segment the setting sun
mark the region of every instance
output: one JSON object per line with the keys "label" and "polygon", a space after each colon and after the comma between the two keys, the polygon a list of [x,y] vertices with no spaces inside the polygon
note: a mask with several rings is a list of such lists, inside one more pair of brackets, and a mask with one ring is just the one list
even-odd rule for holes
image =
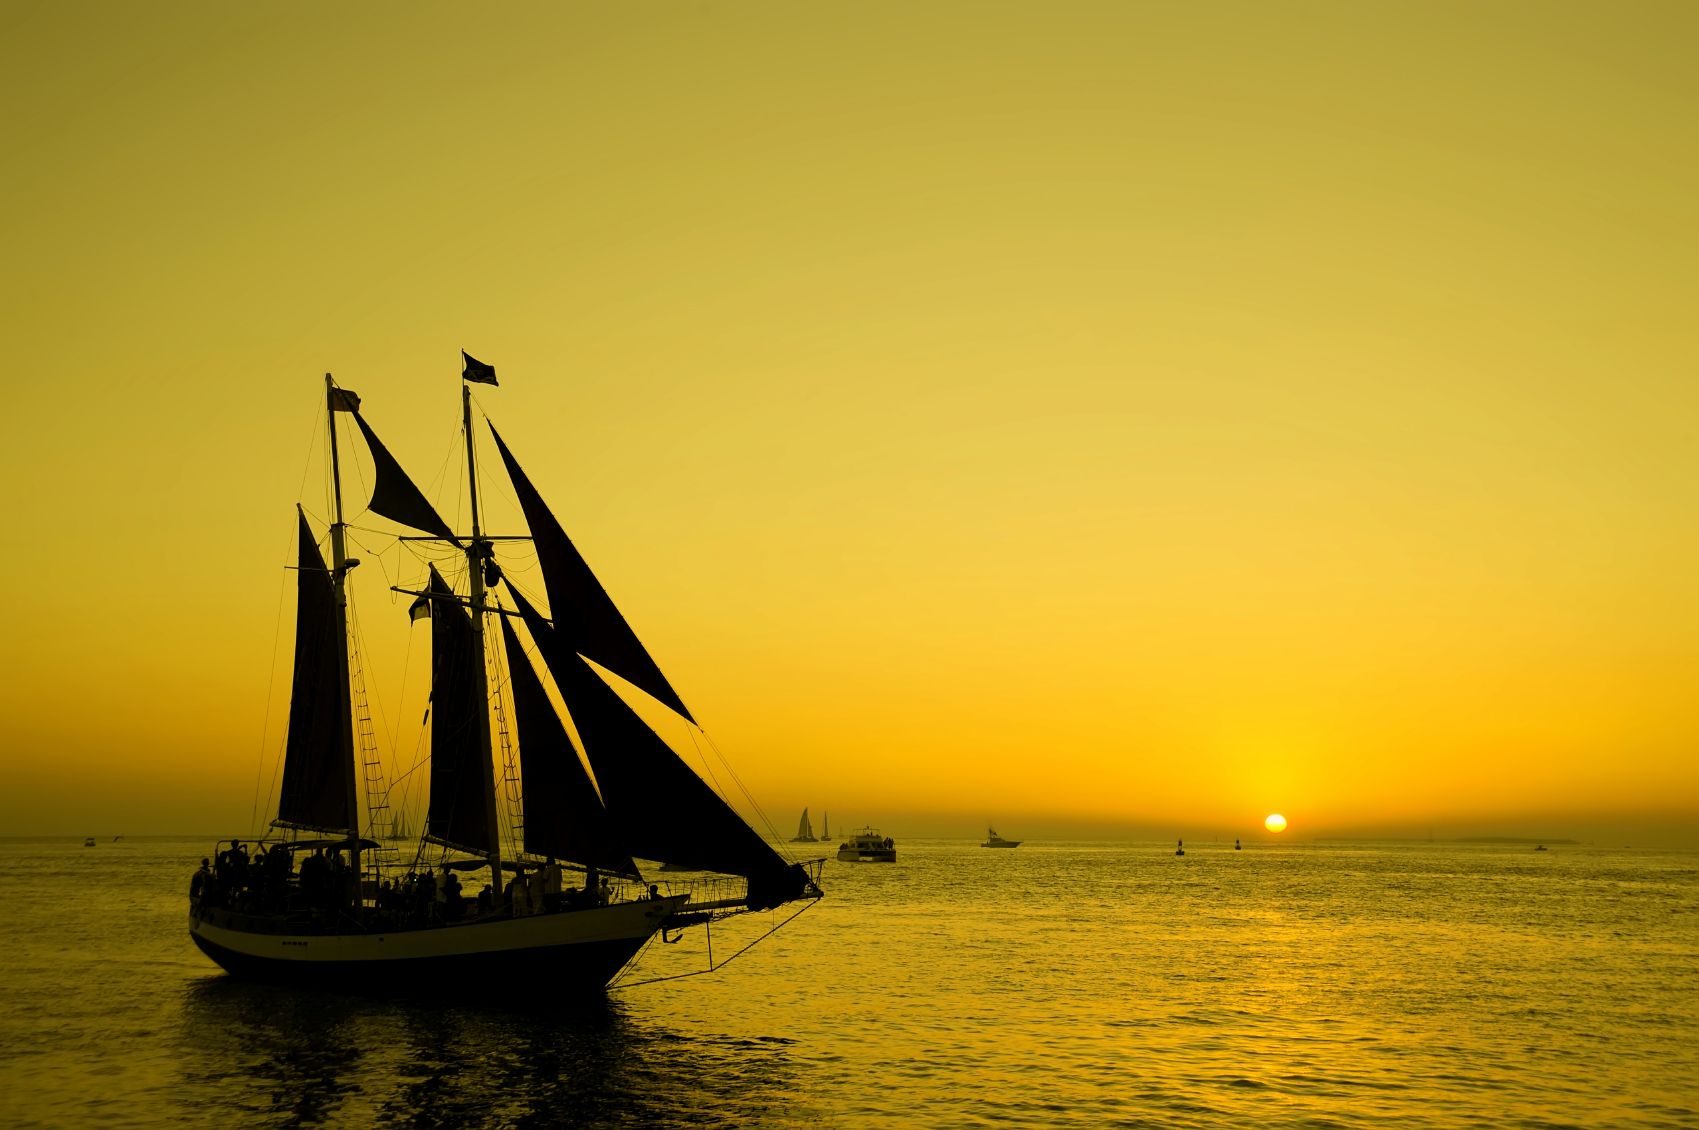
{"label": "setting sun", "polygon": [[1276,813],[1266,817],[1264,825],[1268,831],[1277,833],[1282,832],[1286,829],[1287,825],[1286,819],[1283,815]]}

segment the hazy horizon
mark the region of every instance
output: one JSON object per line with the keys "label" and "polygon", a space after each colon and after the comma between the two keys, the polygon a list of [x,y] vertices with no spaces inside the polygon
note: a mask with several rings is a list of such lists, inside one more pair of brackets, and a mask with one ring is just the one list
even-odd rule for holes
{"label": "hazy horizon", "polygon": [[[1105,842],[1164,843],[1179,838],[1200,844],[1242,842],[1268,844],[1363,840],[1452,842],[1500,838],[1557,843],[1569,841],[1582,846],[1699,849],[1699,828],[1689,816],[1673,811],[1582,815],[1572,813],[1484,815],[1435,819],[1428,823],[1311,822],[1299,817],[1282,833],[1267,832],[1259,818],[1240,821],[1163,821],[1149,816],[1107,821],[1018,811],[987,817],[974,813],[931,810],[922,813],[891,806],[876,814],[845,820],[827,810],[834,840],[867,823],[898,839],[982,840],[988,823],[1008,838],[1032,842]],[[78,827],[55,819],[32,825],[0,826],[0,838],[80,838],[91,835],[106,843],[114,836],[189,838],[253,837],[259,829],[237,824],[215,822],[171,824],[157,820],[124,820],[120,818]],[[800,810],[783,818],[769,810],[774,838],[786,842],[793,833]],[[817,836],[821,830],[821,809],[809,808]]]}

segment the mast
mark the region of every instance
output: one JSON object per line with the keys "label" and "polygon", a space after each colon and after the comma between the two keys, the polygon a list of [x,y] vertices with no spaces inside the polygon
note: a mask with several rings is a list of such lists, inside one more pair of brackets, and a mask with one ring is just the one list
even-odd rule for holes
{"label": "mast", "polygon": [[360,562],[347,558],[345,550],[345,537],[336,429],[336,392],[332,374],[325,373],[327,416],[330,444],[334,506],[334,520],[330,528],[332,555],[331,571],[338,645],[336,649],[336,675],[339,692],[338,709],[344,713],[336,728],[348,768],[347,802],[350,825],[348,831],[351,855],[350,868],[355,878],[356,894],[352,904],[355,915],[359,916],[363,895],[363,879],[360,862],[358,793],[357,789],[358,769],[355,758],[348,647],[346,573]]}
{"label": "mast", "polygon": [[489,544],[482,538],[479,515],[474,444],[470,410],[470,388],[463,382],[463,429],[465,435],[472,529],[472,535],[466,548],[470,579],[470,597],[473,638],[475,700],[479,705],[476,712],[485,797],[486,820],[490,838],[487,858],[492,872],[491,888],[498,900],[503,890],[499,825],[497,813],[491,730],[489,714],[489,690],[484,648],[484,563],[490,552]]}

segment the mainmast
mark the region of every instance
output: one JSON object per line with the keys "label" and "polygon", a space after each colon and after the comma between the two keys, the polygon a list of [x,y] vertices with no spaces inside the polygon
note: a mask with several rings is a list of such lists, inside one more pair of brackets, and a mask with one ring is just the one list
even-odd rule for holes
{"label": "mainmast", "polygon": [[463,382],[463,429],[465,435],[472,529],[472,535],[466,548],[469,571],[473,640],[475,701],[480,705],[476,711],[485,797],[486,821],[489,835],[488,860],[492,875],[491,889],[499,899],[503,890],[502,867],[489,708],[489,691],[484,646],[484,569],[491,552],[490,544],[482,537],[479,515],[474,440],[471,423],[469,387]]}
{"label": "mainmast", "polygon": [[348,647],[347,604],[345,577],[348,570],[358,565],[359,561],[346,556],[336,428],[336,389],[332,375],[328,372],[325,376],[334,504],[334,520],[330,527],[332,556],[331,569],[338,646],[335,650],[339,710],[343,712],[336,728],[348,769],[347,806],[349,817],[350,868],[356,882],[356,896],[353,901],[354,913],[359,915],[363,894],[363,878],[360,862],[359,832],[358,767],[355,763],[352,700]]}

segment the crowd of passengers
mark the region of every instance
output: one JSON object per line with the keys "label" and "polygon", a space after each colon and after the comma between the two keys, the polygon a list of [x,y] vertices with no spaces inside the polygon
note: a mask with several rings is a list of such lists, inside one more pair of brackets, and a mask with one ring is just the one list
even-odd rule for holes
{"label": "crowd of passengers", "polygon": [[[352,908],[358,896],[358,877],[338,847],[316,847],[295,867],[294,854],[282,845],[257,845],[253,853],[238,840],[217,853],[214,861],[203,858],[189,885],[193,907],[220,907],[257,915],[303,911],[327,917]],[[607,904],[614,896],[608,880],[589,870],[583,887],[563,888],[562,868],[551,857],[542,865],[517,873],[498,894],[488,882],[474,897],[465,895],[458,875],[448,867],[409,870],[402,880],[383,879],[375,891],[375,907],[367,913],[398,927],[450,923],[497,913],[519,916]],[[649,897],[659,897],[656,887],[650,886]]]}

